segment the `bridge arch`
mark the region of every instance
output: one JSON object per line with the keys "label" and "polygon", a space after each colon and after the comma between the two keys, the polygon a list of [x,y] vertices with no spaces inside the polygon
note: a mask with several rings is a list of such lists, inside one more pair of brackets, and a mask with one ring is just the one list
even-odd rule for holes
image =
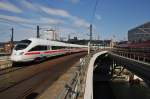
{"label": "bridge arch", "polygon": [[98,57],[107,53],[109,51],[102,51],[100,52],[99,52],[95,54],[94,54],[89,63],[88,70],[87,69],[86,83],[85,88],[84,99],[93,99],[93,76],[94,66],[95,62]]}

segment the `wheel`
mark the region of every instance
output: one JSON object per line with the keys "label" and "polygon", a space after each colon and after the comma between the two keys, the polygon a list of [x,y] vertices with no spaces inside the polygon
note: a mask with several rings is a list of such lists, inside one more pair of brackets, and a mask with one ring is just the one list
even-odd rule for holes
{"label": "wheel", "polygon": [[18,66],[20,64],[17,62],[12,62],[12,67]]}
{"label": "wheel", "polygon": [[15,66],[16,64],[16,62],[12,62],[12,66]]}
{"label": "wheel", "polygon": [[34,59],[34,63],[35,61],[36,63],[41,61],[42,60],[41,57],[38,57]]}

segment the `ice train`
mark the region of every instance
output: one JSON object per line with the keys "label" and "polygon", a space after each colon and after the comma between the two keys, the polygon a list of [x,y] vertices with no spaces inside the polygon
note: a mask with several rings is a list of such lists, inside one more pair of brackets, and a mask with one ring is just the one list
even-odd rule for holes
{"label": "ice train", "polygon": [[37,61],[50,57],[58,55],[73,53],[77,52],[86,51],[87,51],[87,46],[83,45],[71,44],[55,41],[47,40],[36,38],[31,38],[29,39],[23,40],[18,43],[13,49],[11,56],[11,61],[16,62],[22,62]]}

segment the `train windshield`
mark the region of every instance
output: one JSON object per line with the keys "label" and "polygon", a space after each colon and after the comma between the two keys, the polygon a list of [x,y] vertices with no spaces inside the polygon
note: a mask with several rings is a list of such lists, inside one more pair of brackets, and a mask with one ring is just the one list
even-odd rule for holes
{"label": "train windshield", "polygon": [[28,47],[28,45],[32,42],[29,40],[23,40],[19,42],[14,49],[17,50],[22,50]]}

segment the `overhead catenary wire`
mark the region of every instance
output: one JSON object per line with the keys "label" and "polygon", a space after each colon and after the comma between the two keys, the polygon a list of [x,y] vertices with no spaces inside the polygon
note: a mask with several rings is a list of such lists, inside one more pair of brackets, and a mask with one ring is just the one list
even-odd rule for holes
{"label": "overhead catenary wire", "polygon": [[[31,30],[34,30],[34,28],[25,25],[15,21],[12,20],[6,19],[5,18],[0,18],[0,22],[6,23],[7,24],[10,25],[10,24],[14,24],[14,23],[17,25],[24,27],[24,28],[27,28]],[[14,38],[13,36],[14,33],[13,32],[14,29],[10,26],[10,27],[9,26],[6,33],[6,29],[5,29],[5,32],[0,31],[1,36],[2,35],[2,37],[10,36],[11,39],[10,41],[13,42]],[[13,34],[10,34],[10,30],[12,31]],[[10,28],[12,28],[10,29]]]}
{"label": "overhead catenary wire", "polygon": [[96,0],[95,3],[93,11],[91,18],[91,22],[90,20],[91,24],[92,24],[95,18],[95,16],[97,8],[99,1],[100,0]]}
{"label": "overhead catenary wire", "polygon": [[[18,21],[20,22],[10,19],[4,18],[0,18],[0,22],[8,24],[8,27],[10,24],[10,26],[8,30],[12,27],[15,27],[16,25],[23,28],[27,29],[36,30],[36,26],[42,24],[43,26],[47,25],[51,25],[51,23],[49,23],[43,22],[45,23],[41,22],[33,22],[35,21],[31,22],[33,21],[30,22],[26,21],[28,22],[22,21]],[[35,10],[34,13],[38,13],[38,16],[39,14],[42,18],[44,12],[41,10]],[[37,9],[41,9],[39,6],[35,5],[32,5]],[[43,30],[46,28],[40,28],[42,27],[38,28]],[[27,1],[27,2],[32,3],[32,2]]]}
{"label": "overhead catenary wire", "polygon": [[[97,19],[97,15],[99,18],[99,14],[98,16],[97,11],[98,7],[100,12],[100,7],[101,9],[104,2],[104,0],[95,0],[94,8],[93,9],[93,13],[91,14],[90,25],[90,26],[93,25],[91,26],[95,27],[93,24],[95,23],[95,19]],[[99,34],[97,35],[99,36]],[[100,4],[100,5],[99,6],[99,4]],[[99,19],[98,18],[98,20],[99,20]],[[96,20],[96,22],[97,22],[97,21]],[[94,29],[95,29],[96,28],[94,28]],[[92,34],[93,34],[93,33],[92,32]],[[91,36],[91,38],[92,38],[92,37]],[[98,38],[99,38],[100,37],[98,37]]]}
{"label": "overhead catenary wire", "polygon": [[24,28],[36,29],[26,25],[24,24],[28,24],[26,23],[23,24],[23,22],[21,23],[22,22],[18,22],[11,20],[3,18],[0,18],[0,22],[1,22],[9,24],[16,24],[23,27]]}
{"label": "overhead catenary wire", "polygon": [[91,44],[92,40],[92,36],[93,32],[92,34],[92,27],[94,26],[92,26],[94,18],[95,18],[95,13],[97,8],[98,2],[98,0],[96,0],[95,3],[92,15],[91,16],[91,21],[89,29],[90,29],[90,36],[89,40],[91,41],[89,41]]}
{"label": "overhead catenary wire", "polygon": [[104,0],[96,0],[95,3],[93,10],[93,12],[91,16],[91,21],[90,19],[91,24],[94,23],[94,20],[96,17],[95,18],[97,10],[99,7],[99,12],[102,7],[103,4],[104,6]]}

